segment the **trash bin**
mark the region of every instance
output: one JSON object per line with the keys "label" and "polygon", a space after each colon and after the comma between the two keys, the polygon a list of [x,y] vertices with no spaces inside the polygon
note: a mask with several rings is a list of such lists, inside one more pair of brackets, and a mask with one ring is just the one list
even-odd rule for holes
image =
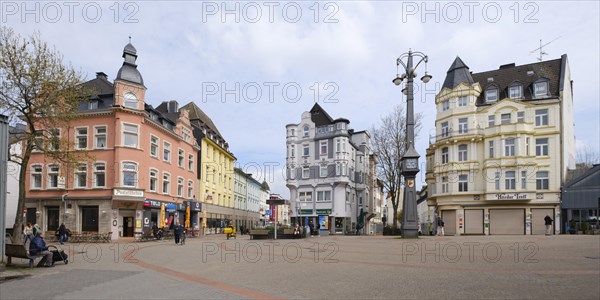
{"label": "trash bin", "polygon": [[311,236],[310,228],[309,226],[305,226],[304,229],[306,239],[307,238]]}

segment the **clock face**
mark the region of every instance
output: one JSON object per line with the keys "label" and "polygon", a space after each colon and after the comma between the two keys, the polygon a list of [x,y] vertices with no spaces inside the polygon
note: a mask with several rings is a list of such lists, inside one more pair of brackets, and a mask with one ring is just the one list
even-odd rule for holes
{"label": "clock face", "polygon": [[417,159],[407,159],[406,161],[405,159],[406,168],[409,169],[416,169],[418,164],[417,161]]}

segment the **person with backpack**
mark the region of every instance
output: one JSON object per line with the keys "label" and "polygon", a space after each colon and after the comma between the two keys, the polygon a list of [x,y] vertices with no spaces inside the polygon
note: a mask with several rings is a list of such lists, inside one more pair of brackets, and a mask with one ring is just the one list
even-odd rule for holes
{"label": "person with backpack", "polygon": [[546,215],[544,219],[546,228],[546,235],[552,235],[552,225],[553,219],[548,215]]}
{"label": "person with backpack", "polygon": [[443,217],[438,217],[437,222],[437,235],[440,236],[444,236],[444,226],[445,224],[442,218]]}
{"label": "person with backpack", "polygon": [[64,245],[64,243],[67,239],[67,230],[65,225],[63,224],[65,223],[61,223],[58,230],[59,243],[62,245]]}

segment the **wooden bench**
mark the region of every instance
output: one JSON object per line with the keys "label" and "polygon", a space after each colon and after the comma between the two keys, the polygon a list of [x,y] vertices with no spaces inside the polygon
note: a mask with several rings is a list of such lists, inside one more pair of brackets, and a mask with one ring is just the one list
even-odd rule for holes
{"label": "wooden bench", "polygon": [[264,239],[268,238],[269,234],[269,230],[263,229],[251,229],[249,233],[250,237],[250,239]]}
{"label": "wooden bench", "polygon": [[146,230],[142,232],[136,232],[134,233],[135,239],[135,241],[140,242],[153,240],[155,239],[154,235],[153,230]]}
{"label": "wooden bench", "polygon": [[5,250],[5,254],[7,257],[7,265],[11,265],[12,263],[12,257],[22,258],[25,259],[29,259],[29,267],[33,269],[34,260],[39,257],[43,257],[45,255],[40,254],[34,255],[30,255],[28,249],[26,249],[25,245],[19,244],[6,244]]}

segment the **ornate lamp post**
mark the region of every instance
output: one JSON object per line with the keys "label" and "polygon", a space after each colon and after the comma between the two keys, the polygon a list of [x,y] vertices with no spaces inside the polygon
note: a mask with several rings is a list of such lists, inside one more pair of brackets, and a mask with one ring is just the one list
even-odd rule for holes
{"label": "ornate lamp post", "polygon": [[[392,81],[395,85],[399,86],[404,79],[407,79],[406,87],[404,92],[407,96],[406,125],[405,147],[406,151],[401,159],[401,173],[404,178],[405,186],[404,186],[403,209],[401,234],[403,238],[417,238],[418,236],[416,193],[415,181],[416,175],[419,171],[419,167],[418,160],[420,156],[414,147],[414,114],[413,101],[414,97],[413,84],[413,78],[417,76],[415,70],[422,62],[425,62],[425,74],[421,79],[425,84],[433,77],[427,74],[427,66],[428,56],[421,52],[413,52],[409,48],[409,52],[401,55],[397,60],[397,76]],[[413,67],[413,57],[420,59]],[[400,75],[400,67],[403,66],[404,74]],[[403,62],[406,58],[406,64]]]}

